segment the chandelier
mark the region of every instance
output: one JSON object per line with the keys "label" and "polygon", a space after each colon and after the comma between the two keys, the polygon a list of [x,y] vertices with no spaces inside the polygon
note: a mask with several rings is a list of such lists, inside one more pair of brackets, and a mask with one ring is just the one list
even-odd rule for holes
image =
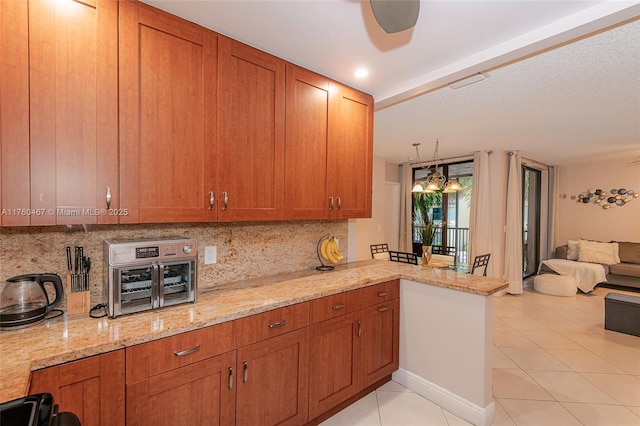
{"label": "chandelier", "polygon": [[[413,185],[412,193],[432,193],[440,191],[444,193],[454,193],[460,190],[461,187],[457,179],[453,179],[449,182],[446,176],[441,173],[438,169],[438,164],[439,160],[438,156],[439,144],[439,139],[437,139],[432,161],[434,164],[433,171],[427,175],[426,180],[416,180]],[[421,162],[418,148],[421,143],[413,143],[417,155],[418,163],[421,164]],[[422,169],[429,169],[432,167],[426,167],[422,165]]]}

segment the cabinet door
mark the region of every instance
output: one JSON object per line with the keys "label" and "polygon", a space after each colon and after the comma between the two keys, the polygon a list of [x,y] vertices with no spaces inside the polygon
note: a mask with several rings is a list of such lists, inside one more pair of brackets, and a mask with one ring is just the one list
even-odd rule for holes
{"label": "cabinet door", "polygon": [[[118,142],[117,124],[118,116],[117,94],[118,80],[117,69],[118,3],[108,0],[65,2],[55,2],[44,0],[29,1],[29,74],[30,96],[30,173],[31,209],[44,209],[44,215],[31,215],[31,225],[110,223],[117,222],[117,217],[95,209],[118,208],[117,156]],[[107,203],[107,193],[110,193],[111,201]]]}
{"label": "cabinet door", "polygon": [[0,76],[0,147],[0,206],[3,210],[0,220],[0,226],[30,225],[30,216],[21,214],[21,209],[30,209],[29,164],[29,85],[28,6],[26,1],[0,1]]}
{"label": "cabinet door", "polygon": [[222,426],[235,424],[235,398],[234,377],[237,352],[233,351],[225,354],[198,362],[127,385],[127,425],[170,426]]}
{"label": "cabinet door", "polygon": [[332,96],[336,97],[332,102],[333,107],[330,116],[330,128],[329,163],[328,176],[330,197],[334,197],[334,213],[336,218],[360,218],[371,217],[372,199],[372,180],[373,100],[371,96],[339,84],[332,83]]}
{"label": "cabinet door", "polygon": [[219,101],[218,108],[219,162],[218,166],[220,198],[218,209],[219,219],[225,221],[282,219],[284,215],[284,170],[285,62],[280,59],[233,40],[221,36],[219,44]]}
{"label": "cabinet door", "polygon": [[53,395],[55,403],[59,405],[60,411],[69,411],[75,413],[83,426],[107,426],[124,425],[125,418],[124,349],[33,372],[31,382],[30,393],[36,393],[47,392]]}
{"label": "cabinet door", "polygon": [[286,132],[285,177],[285,219],[325,219],[329,218],[327,183],[327,162],[329,107],[330,96],[328,79],[324,77],[288,63],[286,69]]}
{"label": "cabinet door", "polygon": [[360,361],[360,340],[359,333],[361,325],[359,321],[360,311],[316,324],[310,327],[309,395],[309,418],[313,419],[359,392],[361,388],[359,371]]}
{"label": "cabinet door", "polygon": [[120,161],[121,207],[128,209],[128,216],[121,216],[121,222],[133,223],[164,222],[191,222],[215,220],[215,211],[210,204],[210,193],[215,193],[215,186],[216,60],[217,38],[215,33],[171,15],[135,2],[121,2],[120,7],[120,93]]}
{"label": "cabinet door", "polygon": [[306,423],[308,411],[307,389],[308,383],[308,363],[309,359],[307,329],[305,328],[238,349],[237,402],[236,425],[243,426],[299,425]]}
{"label": "cabinet door", "polygon": [[399,300],[397,298],[366,309],[362,312],[362,333],[361,337],[363,388],[368,386],[382,379],[398,369],[399,363]]}

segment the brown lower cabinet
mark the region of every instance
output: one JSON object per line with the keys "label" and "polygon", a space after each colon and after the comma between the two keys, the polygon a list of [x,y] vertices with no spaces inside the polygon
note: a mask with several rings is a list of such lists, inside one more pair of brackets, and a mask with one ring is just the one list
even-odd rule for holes
{"label": "brown lower cabinet", "polygon": [[366,389],[382,381],[398,368],[399,324],[399,280],[389,282],[302,303],[134,346],[121,350],[33,372],[30,393],[51,392],[61,411],[72,411],[80,417],[83,426],[144,425],[185,425],[292,426],[317,423],[346,403],[363,395]]}
{"label": "brown lower cabinet", "polygon": [[[366,306],[372,295],[384,301],[348,314],[314,324],[310,328],[309,420],[313,420],[372,385],[388,376],[399,367],[399,283],[397,280],[353,292]],[[333,311],[342,304],[329,307]]]}
{"label": "brown lower cabinet", "polygon": [[225,354],[210,358],[127,385],[126,389],[127,399],[126,415],[127,425],[163,426],[190,425],[195,426],[234,425],[235,413],[235,389],[233,389],[233,375],[236,359],[236,350]]}
{"label": "brown lower cabinet", "polygon": [[31,394],[46,392],[53,394],[55,404],[59,405],[60,411],[71,411],[78,416],[83,426],[110,426],[125,425],[125,385],[124,368],[125,360],[124,349],[32,372],[30,390]]}
{"label": "brown lower cabinet", "polygon": [[267,426],[271,425],[292,426],[305,424],[307,418],[308,406],[307,399],[308,365],[309,352],[308,347],[307,327],[238,349],[237,401],[236,426]]}
{"label": "brown lower cabinet", "polygon": [[358,372],[361,354],[361,340],[358,335],[360,311],[351,314],[322,322],[311,326],[310,341],[309,418],[313,419],[359,392],[361,387],[361,382]]}

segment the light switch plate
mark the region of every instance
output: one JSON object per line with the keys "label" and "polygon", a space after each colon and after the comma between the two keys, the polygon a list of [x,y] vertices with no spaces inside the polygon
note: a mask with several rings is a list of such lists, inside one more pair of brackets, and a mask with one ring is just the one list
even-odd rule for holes
{"label": "light switch plate", "polygon": [[205,257],[204,261],[205,265],[215,264],[217,261],[217,246],[205,246]]}

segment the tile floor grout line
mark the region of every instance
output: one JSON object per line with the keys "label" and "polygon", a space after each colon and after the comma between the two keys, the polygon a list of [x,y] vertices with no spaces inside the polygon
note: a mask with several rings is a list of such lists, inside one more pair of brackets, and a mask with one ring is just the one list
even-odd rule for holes
{"label": "tile floor grout line", "polygon": [[378,392],[376,389],[375,393],[376,401],[376,408],[377,406],[379,424],[380,426],[384,426],[382,423],[381,413],[379,400],[378,397]]}

